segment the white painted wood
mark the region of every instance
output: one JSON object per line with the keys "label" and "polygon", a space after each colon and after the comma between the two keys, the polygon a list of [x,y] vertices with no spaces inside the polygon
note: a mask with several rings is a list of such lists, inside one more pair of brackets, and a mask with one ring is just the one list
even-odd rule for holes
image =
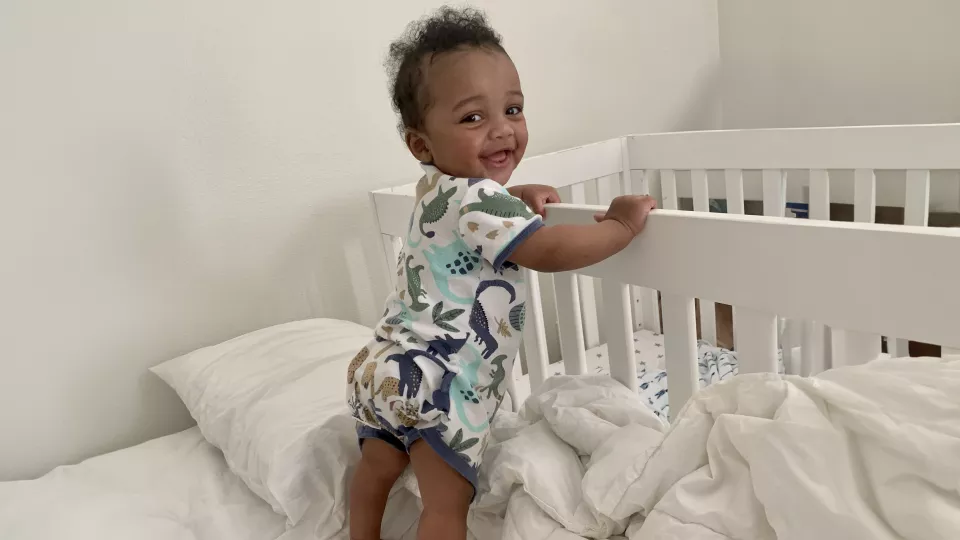
{"label": "white painted wood", "polygon": [[[578,289],[580,297],[581,315],[583,323],[583,329],[584,343],[587,348],[592,348],[600,345],[601,341],[599,328],[596,295],[596,284],[594,279],[588,276],[577,275]],[[582,204],[587,202],[587,183],[581,183],[570,186],[571,203],[576,204]]]}
{"label": "white painted wood", "polygon": [[[823,371],[831,364],[832,350],[828,345],[829,329],[819,322],[804,322],[805,326],[804,348],[801,352],[803,360],[802,373],[804,369],[810,374],[815,374]],[[830,180],[829,171],[822,169],[811,169],[809,172],[810,176],[809,205],[809,219],[813,220],[830,221]]]}
{"label": "white painted wood", "polygon": [[385,190],[371,193],[377,214],[380,233],[398,237],[405,237],[409,231],[410,217],[414,208],[415,195],[406,193],[395,193]]}
{"label": "white painted wood", "polygon": [[608,206],[615,196],[619,195],[618,191],[620,180],[618,175],[617,177],[609,176],[596,179],[597,191],[597,204],[603,206]]}
{"label": "white painted wood", "polygon": [[[858,365],[875,359],[881,352],[882,342],[880,335],[839,329],[833,329],[834,339],[832,349],[832,367],[838,367],[844,365]],[[876,215],[876,181],[873,169],[857,169],[854,173],[854,220],[859,223],[874,223]]]}
{"label": "white painted wood", "polygon": [[[707,171],[700,169],[691,171],[691,181],[693,196],[694,211],[701,212],[709,212],[709,191]],[[700,335],[701,339],[705,340],[715,345],[717,340],[717,332],[715,310],[715,303],[701,298],[699,302]]]}
{"label": "white painted wood", "polygon": [[736,169],[808,169],[815,166],[824,169],[847,169],[868,168],[889,170],[930,169],[960,169],[960,124],[945,125],[783,129],[692,132],[662,134],[632,135],[628,137],[630,161],[634,168],[688,170],[697,168],[711,170]]}
{"label": "white painted wood", "polygon": [[724,171],[726,192],[727,212],[731,214],[745,214],[744,195],[742,172],[740,169],[728,169]]}
{"label": "white painted wood", "polygon": [[532,270],[524,269],[524,278],[527,284],[528,292],[528,298],[526,304],[525,324],[523,332],[524,347],[531,392],[534,392],[545,379],[548,372],[548,350],[546,340],[546,334],[538,274]]}
{"label": "white painted wood", "polygon": [[661,326],[661,308],[659,291],[645,287],[641,287],[642,294],[641,301],[643,304],[643,311],[644,315],[643,324],[643,328],[654,333],[659,333],[662,331]]}
{"label": "white painted wood", "polygon": [[876,359],[881,353],[881,341],[878,334],[845,330],[841,331],[834,328],[833,333],[833,348],[832,367],[860,365]]}
{"label": "white painted wood", "polygon": [[828,171],[823,169],[810,169],[810,186],[809,219],[830,221],[830,179]]}
{"label": "white painted wood", "polygon": [[694,211],[703,212],[709,212],[709,191],[707,171],[702,169],[690,170]]}
{"label": "white painted wood", "polygon": [[381,237],[384,259],[386,262],[388,283],[390,287],[394,286],[397,280],[397,273],[399,257],[403,244],[400,238],[384,234]]}
{"label": "white painted wood", "polygon": [[892,339],[888,338],[887,344],[888,348],[888,354],[894,358],[906,358],[910,356],[909,351],[909,340],[898,338]]}
{"label": "white painted wood", "polygon": [[570,191],[570,202],[573,204],[586,204],[586,182],[581,183],[574,184],[567,187]]}
{"label": "white painted wood", "polygon": [[904,225],[927,226],[930,206],[930,174],[929,170],[908,170],[906,173],[906,185],[905,204]]}
{"label": "white painted wood", "polygon": [[607,338],[610,371],[611,377],[632,389],[637,389],[637,373],[633,339],[633,327],[631,317],[631,306],[629,286],[608,280],[603,280],[601,286],[604,309],[604,325],[607,330]]}
{"label": "white painted wood", "polygon": [[663,200],[662,205],[663,209],[675,210],[678,208],[679,200],[678,196],[675,171],[673,170],[661,170],[661,188]]}
{"label": "white painted wood", "polygon": [[855,188],[854,221],[862,223],[874,223],[876,212],[876,181],[873,169],[857,169],[855,172]]}
{"label": "white painted wood", "polygon": [[739,374],[753,373],[777,373],[777,316],[775,315],[738,306],[737,311],[738,338],[737,349],[739,363]]}
{"label": "white painted wood", "polygon": [[669,294],[663,294],[663,305],[665,360],[669,390],[670,419],[676,418],[685,403],[699,388],[699,374],[696,341],[696,324],[693,298]]}
{"label": "white painted wood", "polygon": [[765,169],[762,171],[763,187],[763,211],[765,216],[776,217],[784,217],[785,213],[785,206],[786,180],[781,169]]}
{"label": "white painted wood", "polygon": [[619,174],[621,170],[621,138],[616,138],[605,141],[524,159],[520,163],[510,179],[510,186],[529,184],[543,184],[558,187],[580,183],[587,180]]}
{"label": "white painted wood", "polygon": [[941,357],[953,357],[960,356],[960,348],[943,347],[941,354]]}
{"label": "white painted wood", "polygon": [[554,284],[560,334],[561,353],[567,374],[573,375],[586,373],[586,358],[585,354],[583,330],[576,275],[568,272],[554,274]]}
{"label": "white painted wood", "polygon": [[[643,287],[633,287],[635,303],[638,307],[633,321],[640,327],[656,333],[661,332],[660,315],[659,291]],[[654,177],[656,176],[658,171],[654,170],[645,170],[638,186],[634,180],[633,193],[640,195],[650,195]]]}
{"label": "white painted wood", "polygon": [[[904,211],[904,225],[927,227],[930,205],[930,172],[926,170],[907,170],[906,177]],[[909,340],[891,336],[887,338],[888,354],[896,358],[909,357]]]}
{"label": "white painted wood", "polygon": [[626,137],[619,138],[621,163],[620,165],[621,194],[628,194],[633,193],[632,180],[632,168],[630,164],[629,154],[629,150]]}
{"label": "white painted wood", "polygon": [[[954,275],[941,269],[960,267],[960,230],[945,228],[911,228],[903,226],[831,222],[808,220],[772,220],[761,217],[658,210],[650,215],[645,232],[619,254],[580,272],[593,276],[685,296],[712,298],[719,302],[802,320],[815,320],[831,326],[866,332],[899,335],[910,339],[960,348],[955,309],[960,303],[960,291]],[[590,223],[597,208],[554,205],[547,223]],[[785,258],[779,250],[757,249],[768,245],[788,245],[803,257]],[[890,283],[911,283],[911,291],[898,294],[891,291]],[[703,266],[703,260],[735,260],[735,264]],[[844,260],[842,265],[823,264],[825,260]],[[900,257],[890,260],[888,253],[898,253]],[[696,250],[675,247],[698,245]]]}
{"label": "white painted wood", "polygon": [[824,333],[825,329],[823,325],[813,321],[804,321],[802,329],[801,358],[801,366],[799,374],[805,377],[814,375],[823,371],[824,365],[825,339]]}

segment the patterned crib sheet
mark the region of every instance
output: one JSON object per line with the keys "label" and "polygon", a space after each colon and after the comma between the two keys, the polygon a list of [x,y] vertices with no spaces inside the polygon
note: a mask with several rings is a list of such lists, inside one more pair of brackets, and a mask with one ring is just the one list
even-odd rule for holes
{"label": "patterned crib sheet", "polygon": [[[645,330],[640,330],[634,334],[634,342],[638,379],[638,392],[648,406],[659,416],[667,420],[669,416],[668,384],[664,361],[663,335]],[[739,365],[736,352],[716,347],[702,340],[698,344],[699,372],[701,388],[713,383],[731,378],[738,373]],[[606,344],[587,351],[588,373],[609,374],[609,358]],[[778,370],[781,375],[785,372],[782,355],[778,353]],[[554,365],[554,375],[562,375],[562,365]]]}

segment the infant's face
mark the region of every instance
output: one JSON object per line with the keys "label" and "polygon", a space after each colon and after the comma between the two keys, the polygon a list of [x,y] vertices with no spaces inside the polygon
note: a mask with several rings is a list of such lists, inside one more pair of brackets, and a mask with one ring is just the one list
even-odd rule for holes
{"label": "infant's face", "polygon": [[429,156],[418,155],[409,133],[407,141],[415,155],[423,161],[425,156],[442,172],[459,177],[489,178],[505,185],[525,153],[528,136],[523,110],[524,101],[518,73],[511,59],[505,53],[484,49],[469,49],[440,55],[425,63],[425,97],[427,105],[423,132],[412,136],[422,138]]}

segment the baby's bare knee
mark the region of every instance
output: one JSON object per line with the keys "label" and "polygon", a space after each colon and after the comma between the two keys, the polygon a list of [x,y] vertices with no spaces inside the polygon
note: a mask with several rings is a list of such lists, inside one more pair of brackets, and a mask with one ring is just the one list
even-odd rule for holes
{"label": "baby's bare knee", "polygon": [[392,483],[402,474],[410,462],[409,456],[386,442],[376,439],[369,439],[364,441],[361,460],[361,466],[367,468],[373,476]]}

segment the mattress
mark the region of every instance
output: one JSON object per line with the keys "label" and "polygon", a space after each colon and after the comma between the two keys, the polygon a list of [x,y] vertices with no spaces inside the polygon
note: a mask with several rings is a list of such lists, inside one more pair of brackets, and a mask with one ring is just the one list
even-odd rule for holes
{"label": "mattress", "polygon": [[218,540],[228,538],[234,540],[274,540],[285,532],[285,520],[254,494],[228,468],[220,452],[204,440],[198,428],[194,428],[91,459],[77,465],[61,467],[36,480],[0,483],[0,538],[7,540]]}
{"label": "mattress", "polygon": [[[663,334],[642,329],[634,333],[634,351],[638,373],[637,390],[645,404],[659,416],[666,420],[669,416],[667,377],[665,369]],[[738,372],[738,363],[736,352],[716,347],[705,341],[699,341],[698,346],[698,357],[701,387],[735,376]],[[606,344],[586,350],[587,374],[609,374],[609,356]],[[516,384],[516,392],[520,404],[530,394],[529,375],[524,375]],[[550,363],[546,376],[563,375],[563,363]],[[779,373],[784,373],[783,361],[779,358]]]}

